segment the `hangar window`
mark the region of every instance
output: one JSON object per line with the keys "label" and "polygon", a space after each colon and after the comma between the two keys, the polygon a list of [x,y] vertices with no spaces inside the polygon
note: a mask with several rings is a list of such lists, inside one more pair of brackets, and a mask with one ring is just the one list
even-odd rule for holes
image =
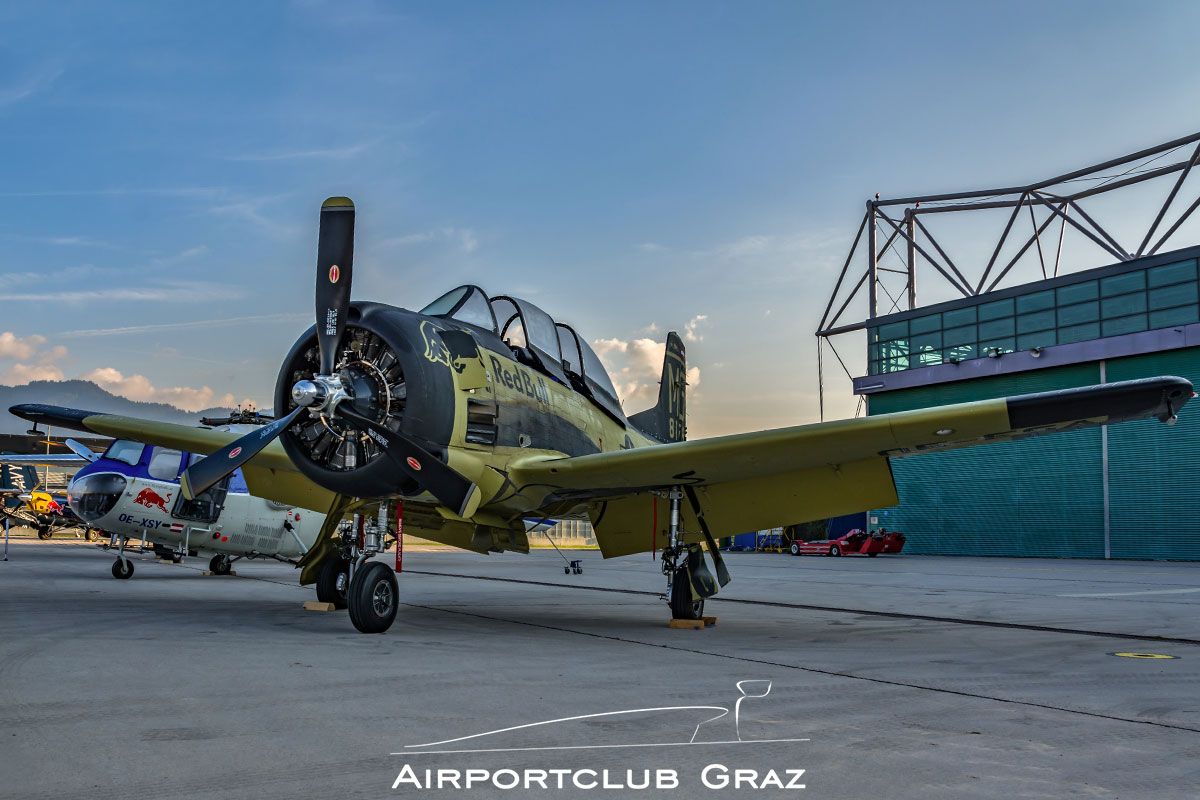
{"label": "hangar window", "polygon": [[1149,290],[1149,309],[1156,310],[1170,308],[1181,305],[1196,303],[1198,298],[1197,293],[1197,286],[1194,282]]}
{"label": "hangar window", "polygon": [[1152,268],[1147,270],[1149,287],[1153,288],[1191,281],[1195,281],[1197,277],[1197,265],[1195,260],[1188,260]]}
{"label": "hangar window", "polygon": [[1138,271],[1104,278],[1101,282],[1101,296],[1106,297],[1124,294],[1131,292],[1145,290],[1145,271],[1139,270]]}
{"label": "hangar window", "polygon": [[1200,307],[1194,304],[1166,310],[1150,312],[1149,319],[1151,328],[1158,328],[1189,324],[1200,321]]}
{"label": "hangar window", "polygon": [[1053,309],[1055,305],[1055,294],[1053,289],[1028,295],[1021,296],[1016,298],[1016,310],[1018,314],[1022,314],[1050,309]]}

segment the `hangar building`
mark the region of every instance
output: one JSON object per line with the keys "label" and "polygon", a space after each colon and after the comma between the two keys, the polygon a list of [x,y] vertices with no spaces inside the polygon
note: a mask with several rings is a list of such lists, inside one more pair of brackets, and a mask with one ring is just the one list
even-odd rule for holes
{"label": "hangar building", "polygon": [[[1061,233],[1044,236],[1051,219],[1070,231],[1078,220],[1093,221],[1083,212],[1067,217],[1088,194],[1043,191],[1043,187],[1135,162],[1128,159],[1200,142],[1200,134],[1033,186],[961,195],[870,202],[860,235],[870,256],[863,284],[871,288],[867,320],[838,327],[833,296],[818,334],[821,347],[829,335],[866,330],[866,374],[853,378],[853,388],[869,415],[1161,375],[1181,375],[1200,387],[1200,247],[1155,252],[1199,204],[1199,198],[1172,227],[1165,213],[1192,165],[1200,161],[1200,146],[1176,166],[1174,189],[1140,246],[1125,249],[1095,223],[1078,225],[1111,254],[1113,264],[1060,275]],[[1200,407],[1190,404],[1173,427],[1149,420],[892,460],[901,505],[870,511],[872,524],[907,534],[906,553],[1152,559],[1200,559],[1196,511],[1200,506]],[[987,207],[1013,208],[1006,237],[1019,214],[1035,232],[1017,258],[1035,252],[1047,277],[1032,283],[996,289],[1006,271],[994,253],[980,281],[967,280],[916,215],[942,209],[919,201],[931,200],[971,209],[974,196],[986,198]],[[908,309],[875,315],[879,259],[893,240],[907,247],[908,263],[887,272],[907,273]],[[931,262],[963,295],[951,301],[920,307],[915,302],[916,264]],[[888,217],[888,203],[906,205],[902,219]],[[1035,208],[1048,220],[1039,229]],[[877,242],[877,226],[889,239]]]}

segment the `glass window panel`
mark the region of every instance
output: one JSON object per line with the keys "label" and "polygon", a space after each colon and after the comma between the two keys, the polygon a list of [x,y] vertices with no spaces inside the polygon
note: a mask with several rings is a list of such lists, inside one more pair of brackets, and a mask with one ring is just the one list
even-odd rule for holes
{"label": "glass window panel", "polygon": [[1057,312],[1057,320],[1060,327],[1094,321],[1099,318],[1099,302],[1086,302],[1068,306],[1060,307]]}
{"label": "glass window panel", "polygon": [[142,455],[145,444],[124,440],[114,440],[106,450],[104,457],[131,465],[137,465]]}
{"label": "glass window panel", "polygon": [[1015,339],[1012,337],[1006,337],[979,342],[979,355],[986,356],[989,350],[993,348],[997,348],[1003,353],[1015,352]]}
{"label": "glass window panel", "polygon": [[1194,323],[1200,320],[1198,316],[1199,305],[1192,305],[1160,311],[1154,311],[1149,314],[1150,328],[1157,328]]}
{"label": "glass window panel", "polygon": [[1191,280],[1195,280],[1197,276],[1195,260],[1188,260],[1152,268],[1147,270],[1149,286],[1154,287],[1164,286]]}
{"label": "glass window panel", "polygon": [[157,480],[174,481],[180,470],[182,455],[182,451],[162,448],[155,448],[152,452],[147,470],[149,476]]}
{"label": "glass window panel", "polygon": [[943,342],[946,347],[968,344],[973,344],[977,338],[977,330],[975,325],[969,325],[961,327],[948,329],[943,332]]}
{"label": "glass window panel", "polygon": [[1125,316],[1131,314],[1146,311],[1146,295],[1144,291],[1115,297],[1106,297],[1102,302],[1102,316],[1106,319]]}
{"label": "glass window panel", "polygon": [[1015,331],[1013,318],[1009,317],[1004,319],[994,320],[987,322],[981,322],[978,326],[978,333],[980,340],[989,339],[993,339],[1013,335]]}
{"label": "glass window panel", "polygon": [[976,358],[977,352],[974,342],[971,343],[952,347],[947,346],[944,351],[944,360],[949,362],[961,361]]}
{"label": "glass window panel", "polygon": [[1149,307],[1153,310],[1170,308],[1181,305],[1196,303],[1198,299],[1197,283],[1187,283],[1150,290],[1149,295]]}
{"label": "glass window panel", "polygon": [[1088,300],[1098,299],[1098,285],[1096,281],[1087,282],[1060,287],[1056,291],[1057,303],[1061,306]]}
{"label": "glass window panel", "polygon": [[942,345],[942,332],[938,331],[934,333],[926,334],[911,337],[910,344],[912,353],[934,349],[940,349]]}
{"label": "glass window panel", "polygon": [[478,287],[470,287],[469,293],[463,304],[452,314],[453,318],[488,330],[495,330],[495,325],[488,299]]}
{"label": "glass window panel", "polygon": [[978,318],[980,322],[1011,316],[1014,314],[1014,302],[1012,298],[1003,300],[991,302],[983,304],[978,307]]}
{"label": "glass window panel", "polygon": [[1112,336],[1147,330],[1147,319],[1146,314],[1142,313],[1114,319],[1105,319],[1102,324],[1102,336]]}
{"label": "glass window panel", "polygon": [[972,306],[956,310],[943,312],[943,328],[952,328],[965,325],[976,322],[976,308]]}
{"label": "glass window panel", "polygon": [[911,360],[914,367],[936,365],[942,363],[942,354],[940,350],[931,350],[914,354]]}
{"label": "glass window panel", "polygon": [[1055,310],[1051,309],[1022,315],[1017,318],[1016,329],[1019,334],[1052,329],[1056,326]]}
{"label": "glass window panel", "polygon": [[879,327],[879,337],[881,341],[893,340],[907,337],[908,333],[908,321],[900,321],[902,322],[893,323]]}
{"label": "glass window panel", "polygon": [[431,316],[439,316],[447,314],[452,310],[471,289],[471,286],[461,286],[451,290],[435,300],[422,309],[419,313]]}
{"label": "glass window panel", "polygon": [[1095,322],[1091,323],[1058,328],[1058,342],[1061,344],[1098,338],[1100,337],[1099,323]]}
{"label": "glass window panel", "polygon": [[1106,297],[1124,294],[1145,289],[1145,273],[1143,269],[1133,272],[1109,277],[1101,280],[1101,296]]}
{"label": "glass window panel", "polygon": [[1055,295],[1053,290],[1046,291],[1022,296],[1016,298],[1016,312],[1020,314],[1051,309],[1055,306]]}
{"label": "glass window panel", "polygon": [[886,373],[891,372],[895,372],[904,370],[908,368],[908,359],[906,357],[894,359],[886,359],[881,362],[882,371]]}
{"label": "glass window panel", "polygon": [[1017,336],[1017,350],[1027,350],[1035,347],[1040,348],[1055,345],[1057,342],[1057,332],[1053,330],[1025,334]]}
{"label": "glass window panel", "polygon": [[942,326],[941,313],[932,315],[920,317],[910,320],[910,331],[913,335],[940,330]]}
{"label": "glass window panel", "polygon": [[889,359],[908,355],[908,344],[907,340],[899,340],[892,342],[885,342],[880,345],[880,357],[884,359]]}

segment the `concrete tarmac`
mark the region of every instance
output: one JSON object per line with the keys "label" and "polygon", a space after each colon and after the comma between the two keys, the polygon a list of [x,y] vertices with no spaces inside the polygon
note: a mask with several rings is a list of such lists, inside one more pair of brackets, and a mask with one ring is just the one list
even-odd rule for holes
{"label": "concrete tarmac", "polygon": [[[0,795],[17,798],[595,797],[1032,798],[1195,798],[1200,787],[1200,564],[894,556],[825,558],[764,554],[729,554],[733,582],[707,605],[720,624],[702,631],[669,629],[660,572],[647,554],[604,562],[595,551],[568,553],[583,561],[583,575],[565,575],[554,551],[484,557],[441,549],[406,551],[399,618],[384,635],[358,635],[343,612],[307,613],[300,604],[315,597],[288,565],[241,561],[235,577],[205,577],[202,558],[175,565],[137,555],[133,579],[117,582],[108,572],[113,556],[84,543],[14,539],[0,583]],[[1121,652],[1175,656],[1155,659],[1115,656]]]}

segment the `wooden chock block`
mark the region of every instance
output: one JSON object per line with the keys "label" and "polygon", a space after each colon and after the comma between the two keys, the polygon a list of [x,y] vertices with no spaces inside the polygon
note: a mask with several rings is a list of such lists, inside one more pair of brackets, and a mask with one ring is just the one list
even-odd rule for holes
{"label": "wooden chock block", "polygon": [[707,616],[702,617],[705,627],[717,626],[718,618],[714,616],[714,617]]}
{"label": "wooden chock block", "polygon": [[687,619],[671,619],[668,626],[675,629],[685,629],[698,630],[717,625],[717,617],[703,617],[697,620]]}
{"label": "wooden chock block", "polygon": [[303,603],[304,610],[313,611],[327,612],[336,610],[334,604],[329,602],[307,601]]}

